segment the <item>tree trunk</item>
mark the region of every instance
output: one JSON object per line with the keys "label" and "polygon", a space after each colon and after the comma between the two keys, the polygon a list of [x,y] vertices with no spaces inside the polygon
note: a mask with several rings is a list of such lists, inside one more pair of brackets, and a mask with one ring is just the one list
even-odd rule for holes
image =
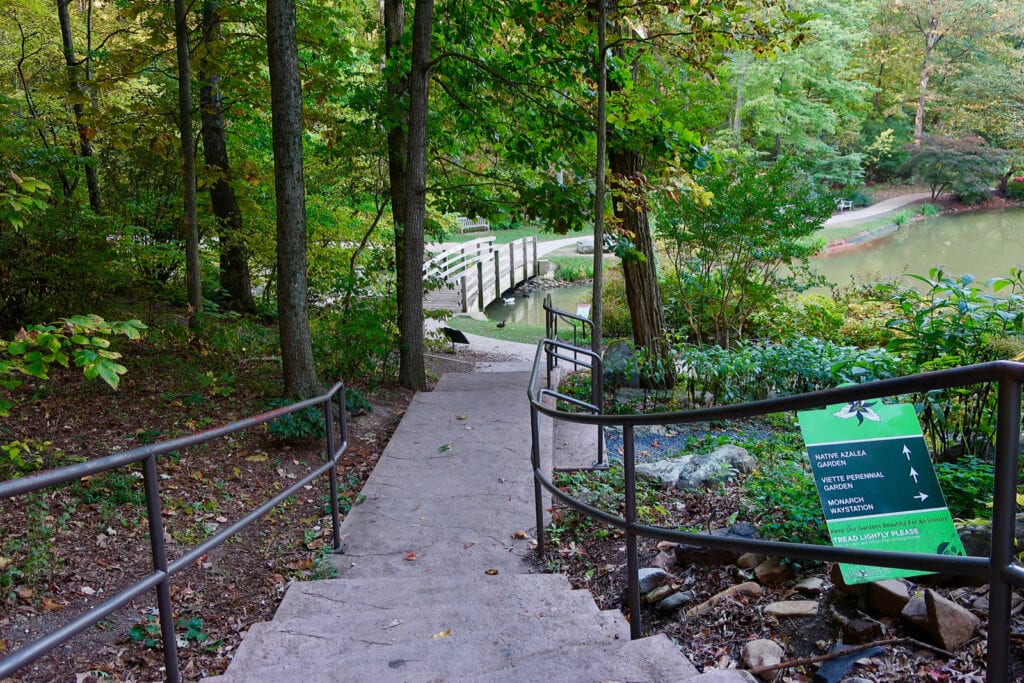
{"label": "tree trunk", "polygon": [[[625,279],[625,286],[635,346],[647,349],[655,358],[668,361],[665,340],[666,325],[657,276],[654,246],[643,198],[647,190],[643,174],[644,158],[640,152],[613,150],[609,155],[616,195],[613,206],[623,232],[631,238],[639,257],[624,258],[622,262]],[[660,386],[673,386],[674,372],[668,371],[654,383]],[[653,378],[644,378],[649,382]]]}
{"label": "tree trunk", "polygon": [[931,56],[934,49],[942,37],[939,26],[940,20],[938,16],[934,14],[929,17],[927,27],[924,32],[925,46],[921,65],[919,85],[919,93],[914,122],[914,136],[913,143],[915,147],[920,147],[923,139],[923,130],[926,102],[932,67]]}
{"label": "tree trunk", "polygon": [[296,37],[296,9],[294,0],[268,0],[266,7],[268,61],[270,75],[277,228],[278,307],[283,372],[286,394],[293,397],[306,398],[322,392],[313,361],[308,318],[307,285],[306,226],[302,151],[302,99]]}
{"label": "tree trunk", "polygon": [[189,328],[195,331],[198,317],[203,313],[203,304],[200,272],[198,226],[196,202],[196,186],[195,153],[192,125],[191,86],[191,70],[186,7],[184,0],[174,0],[176,49],[178,73],[178,114],[183,180],[183,228],[186,244],[186,277],[187,295],[190,308]]}
{"label": "tree trunk", "polygon": [[[391,68],[387,84],[388,130],[388,159],[390,200],[394,229],[394,243],[396,274],[396,294],[398,313],[398,320],[402,320],[405,275],[404,232],[407,219],[407,171],[406,166],[408,155],[408,74]],[[385,63],[390,66],[402,60],[402,38],[405,28],[405,13],[404,0],[384,0],[383,14],[385,34]]]}
{"label": "tree trunk", "polygon": [[[226,130],[220,88],[221,74],[215,57],[209,57],[206,62],[201,76],[200,103],[204,157],[206,164],[213,172],[213,179],[209,186],[212,210],[217,220],[220,249],[220,284],[229,296],[231,309],[247,313],[255,312],[247,250],[244,242],[242,216],[234,190],[226,145]],[[203,7],[203,41],[208,47],[222,43],[220,0],[205,0]]]}
{"label": "tree trunk", "polygon": [[603,258],[607,148],[607,19],[608,9],[606,0],[599,0],[597,59],[598,64],[597,89],[598,96],[597,117],[595,184],[595,207],[592,300],[591,317],[593,324],[593,333],[591,343],[591,351],[599,355],[602,351],[603,321]]}
{"label": "tree trunk", "polygon": [[68,6],[69,0],[57,0],[57,5],[62,41],[63,53],[67,69],[67,74],[72,100],[72,108],[79,140],[79,152],[83,159],[90,206],[96,214],[102,214],[102,205],[96,163],[91,145],[91,140],[94,133],[93,129],[84,123],[84,107],[83,100],[87,99],[85,89],[78,76],[79,63],[75,55]]}
{"label": "tree trunk", "polygon": [[409,122],[406,195],[407,211],[403,235],[404,267],[399,327],[401,344],[400,353],[399,382],[406,388],[421,390],[426,388],[423,336],[423,263],[426,184],[426,161],[429,69],[433,7],[433,0],[416,0],[413,22],[412,59],[409,79]]}

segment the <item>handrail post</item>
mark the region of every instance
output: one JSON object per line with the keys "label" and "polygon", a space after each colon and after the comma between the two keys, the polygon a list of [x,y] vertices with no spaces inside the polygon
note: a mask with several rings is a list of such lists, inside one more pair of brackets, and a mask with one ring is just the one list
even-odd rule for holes
{"label": "handrail post", "polygon": [[172,604],[170,594],[170,585],[159,494],[158,478],[155,455],[151,455],[143,461],[143,470],[148,522],[154,571],[163,574],[163,579],[156,586],[159,619],[167,679],[171,683],[179,683],[180,679],[179,663]]}
{"label": "handrail post", "polygon": [[533,479],[535,507],[537,554],[540,559],[544,559],[545,551],[545,535],[543,502],[541,485],[537,477],[537,471],[540,467],[539,413],[535,407],[531,405],[531,460],[534,471]]}
{"label": "handrail post", "polygon": [[635,527],[636,523],[635,456],[634,425],[623,423],[623,447],[624,491],[625,501],[624,510],[626,542],[628,585],[627,589],[628,603],[630,607],[630,637],[635,640],[641,637],[641,631],[638,542]]}
{"label": "handrail post", "polygon": [[1013,563],[1014,536],[1020,429],[1021,389],[1018,383],[1004,377],[999,381],[994,492],[992,518],[992,547],[990,559],[990,579],[987,668],[990,682],[1004,681],[1009,668],[1009,638],[1012,589],[1003,572]]}
{"label": "handrail post", "polygon": [[514,287],[516,283],[515,281],[516,277],[515,272],[515,251],[513,243],[509,243],[508,247],[509,257],[509,274],[510,288]]}
{"label": "handrail post", "polygon": [[[337,476],[337,466],[332,466],[328,472],[330,505],[332,524],[332,542],[334,552],[338,552],[341,546],[340,535],[340,521]],[[332,405],[332,401],[329,397],[325,402],[323,407],[325,419],[326,459],[333,463],[335,447],[334,423]],[[338,391],[339,396],[344,396],[344,388]],[[340,410],[344,415],[344,402],[340,406]]]}
{"label": "handrail post", "polygon": [[483,311],[485,307],[485,303],[483,265],[483,261],[478,259],[476,262],[477,288],[477,302],[479,311]]}

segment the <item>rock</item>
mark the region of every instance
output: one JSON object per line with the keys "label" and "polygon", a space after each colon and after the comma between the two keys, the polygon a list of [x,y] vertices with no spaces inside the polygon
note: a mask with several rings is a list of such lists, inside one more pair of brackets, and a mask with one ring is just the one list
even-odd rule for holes
{"label": "rock", "polygon": [[763,555],[758,553],[745,553],[737,559],[735,564],[742,569],[747,570],[753,569],[760,564],[767,558]]}
{"label": "rock", "polygon": [[[781,663],[785,651],[783,647],[771,639],[758,639],[747,642],[742,649],[742,660],[745,667],[752,668],[767,666],[773,666]],[[776,672],[771,672],[773,678]]]}
{"label": "rock", "polygon": [[856,644],[867,643],[880,638],[884,633],[883,625],[878,621],[870,618],[862,617],[849,618],[834,610],[832,614],[835,620],[839,625],[842,632],[844,641]]}
{"label": "rock", "polygon": [[888,579],[868,584],[868,604],[870,608],[886,616],[899,617],[904,607],[910,599],[911,589],[907,582],[897,579]]}
{"label": "rock", "polygon": [[975,632],[980,624],[980,619],[968,610],[956,603],[946,599],[929,589],[925,591],[924,596],[929,624],[929,631],[937,640],[942,647],[950,651],[955,650],[974,637]]}
{"label": "rock", "polygon": [[692,591],[682,591],[684,592],[675,593],[660,601],[657,605],[657,610],[664,614],[669,614],[677,611],[686,605],[695,601],[696,597]]}
{"label": "rock", "polygon": [[818,605],[817,601],[797,600],[791,601],[783,601],[771,603],[765,607],[764,614],[778,618],[789,617],[797,618],[814,617],[818,615]]}
{"label": "rock", "polygon": [[667,569],[674,566],[676,563],[676,559],[674,553],[667,551],[660,551],[651,562],[651,567],[662,569]]}
{"label": "rock", "polygon": [[642,568],[638,571],[640,591],[641,595],[646,594],[659,587],[667,583],[671,580],[672,576],[662,569],[654,568]]}
{"label": "rock", "polygon": [[922,631],[927,632],[929,623],[926,605],[923,592],[921,591],[915,591],[901,611],[900,616],[901,620],[910,625]]}
{"label": "rock", "polygon": [[594,254],[594,237],[585,237],[580,239],[576,243],[576,250],[578,254]]}
{"label": "rock", "polygon": [[624,341],[617,341],[611,343],[605,352],[603,360],[603,379],[605,387],[609,389],[624,387],[638,388],[640,381],[639,372],[636,366],[634,353],[629,344]]}
{"label": "rock", "polygon": [[807,595],[815,596],[819,595],[823,592],[825,583],[821,577],[810,577],[801,581],[794,586],[794,590],[802,594]]}
{"label": "rock", "polygon": [[[730,479],[736,472],[747,473],[754,469],[756,462],[743,448],[733,445],[725,445],[708,454],[684,455],[648,463],[638,463],[636,469],[637,475],[661,482],[666,488],[691,489],[699,488],[708,483]],[[612,350],[610,346],[606,356],[606,383],[609,373],[608,357]]]}
{"label": "rock", "polygon": [[669,585],[662,585],[642,595],[642,602],[645,604],[653,604],[658,603],[675,593],[674,589]]}
{"label": "rock", "polygon": [[690,618],[704,614],[711,610],[713,607],[723,600],[739,595],[744,595],[754,597],[759,597],[762,593],[762,589],[760,585],[754,582],[746,582],[740,584],[734,585],[722,591],[699,605],[689,610],[686,616]]}
{"label": "rock", "polygon": [[[675,546],[674,550],[676,562],[682,565],[700,565],[704,566],[733,564],[737,562],[738,558],[736,551],[728,549],[715,549],[681,543]],[[711,531],[711,535],[719,537],[752,539],[758,537],[756,527],[748,523],[738,523],[725,528]]]}
{"label": "rock", "polygon": [[756,567],[754,571],[756,578],[762,585],[775,586],[780,584],[792,578],[793,574],[792,566],[783,563],[781,558],[776,557],[772,557]]}

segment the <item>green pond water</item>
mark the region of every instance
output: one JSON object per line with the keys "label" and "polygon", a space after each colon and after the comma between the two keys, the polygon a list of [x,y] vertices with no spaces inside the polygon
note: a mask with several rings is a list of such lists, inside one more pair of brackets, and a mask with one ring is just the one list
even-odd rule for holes
{"label": "green pond water", "polygon": [[1024,208],[1003,211],[960,214],[955,216],[930,218],[904,227],[891,234],[855,247],[812,259],[812,265],[831,282],[841,286],[881,281],[908,273],[926,275],[931,267],[941,267],[948,275],[957,276],[969,273],[982,281],[998,276],[1008,275],[1011,268],[1024,265]]}
{"label": "green pond water", "polygon": [[[887,280],[908,273],[926,275],[931,267],[939,267],[954,278],[969,272],[981,281],[998,276],[1008,275],[1011,268],[1024,265],[1024,208],[1003,211],[960,214],[955,216],[930,218],[904,227],[888,235],[832,254],[816,257],[810,261],[815,270],[840,287]],[[507,301],[499,300],[484,310],[490,319],[512,323],[544,326],[543,300],[546,294],[552,294],[555,308],[576,313],[577,305],[590,299],[591,286],[587,284],[539,291]]]}

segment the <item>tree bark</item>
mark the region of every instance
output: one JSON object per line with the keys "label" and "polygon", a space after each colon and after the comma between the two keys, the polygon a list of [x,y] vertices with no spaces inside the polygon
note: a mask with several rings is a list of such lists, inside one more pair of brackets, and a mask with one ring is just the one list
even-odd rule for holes
{"label": "tree bark", "polygon": [[412,59],[409,80],[409,122],[406,195],[407,211],[403,237],[404,272],[399,327],[401,343],[400,354],[399,381],[405,387],[418,390],[426,389],[423,336],[423,263],[426,184],[426,164],[429,64],[430,60],[433,0],[416,0],[413,20]]}
{"label": "tree bark", "polygon": [[73,98],[72,108],[79,140],[79,153],[83,160],[90,206],[94,213],[102,215],[102,205],[96,162],[90,142],[95,131],[84,123],[84,107],[82,100],[86,99],[85,88],[78,76],[79,63],[75,54],[68,7],[69,0],[56,0],[61,31],[62,44],[70,90]]}
{"label": "tree bark", "polygon": [[940,30],[940,17],[932,13],[928,18],[927,27],[923,30],[925,43],[920,72],[919,87],[919,93],[914,122],[914,136],[913,143],[915,147],[920,147],[923,139],[923,129],[927,95],[932,68],[931,54],[943,35]]}
{"label": "tree bark", "polygon": [[593,333],[591,343],[591,351],[598,355],[602,353],[603,320],[603,258],[607,148],[607,21],[608,9],[606,0],[599,0],[598,30],[597,89],[598,94],[596,148],[595,187],[595,211],[592,298],[591,317],[593,324]]}
{"label": "tree bark", "polygon": [[301,86],[296,37],[296,9],[294,0],[268,0],[266,9],[268,60],[270,76],[277,229],[278,311],[285,392],[291,397],[307,398],[322,392],[313,361],[308,318],[307,284],[306,225],[302,150],[302,109]]}
{"label": "tree bark", "polygon": [[183,228],[186,244],[186,278],[187,296],[190,308],[189,323],[190,329],[196,330],[198,317],[203,313],[203,304],[200,272],[198,226],[196,202],[196,186],[195,153],[192,125],[191,69],[188,36],[187,14],[184,0],[174,0],[176,50],[178,73],[178,114],[183,180]]}
{"label": "tree bark", "polygon": [[[248,255],[242,233],[243,227],[242,216],[232,182],[232,175],[226,144],[226,127],[220,90],[221,74],[214,58],[209,58],[205,63],[201,77],[200,104],[204,156],[206,164],[212,171],[213,178],[209,185],[211,207],[217,221],[220,250],[220,265],[219,282],[230,298],[229,309],[251,314],[256,310],[252,294]],[[203,7],[203,41],[208,47],[222,42],[220,0],[205,0]]]}
{"label": "tree bark", "polygon": [[[610,164],[614,179],[613,186],[616,195],[613,206],[623,232],[630,236],[639,257],[627,257],[622,260],[626,292],[635,346],[647,349],[656,359],[667,360],[665,337],[666,325],[657,276],[655,249],[643,198],[647,190],[643,174],[644,158],[641,153],[629,150],[612,150],[609,155]],[[661,386],[673,386],[675,372],[668,372],[655,383]],[[645,378],[646,383],[652,378]]]}
{"label": "tree bark", "polygon": [[395,69],[395,63],[400,63],[403,57],[401,45],[405,27],[405,13],[404,0],[384,0],[383,14],[385,34],[385,59],[389,69],[389,79],[387,83],[388,113],[388,159],[390,202],[394,228],[394,244],[396,275],[396,294],[398,313],[398,320],[402,320],[405,276],[404,233],[407,217],[407,171],[406,166],[408,155],[408,71]]}

